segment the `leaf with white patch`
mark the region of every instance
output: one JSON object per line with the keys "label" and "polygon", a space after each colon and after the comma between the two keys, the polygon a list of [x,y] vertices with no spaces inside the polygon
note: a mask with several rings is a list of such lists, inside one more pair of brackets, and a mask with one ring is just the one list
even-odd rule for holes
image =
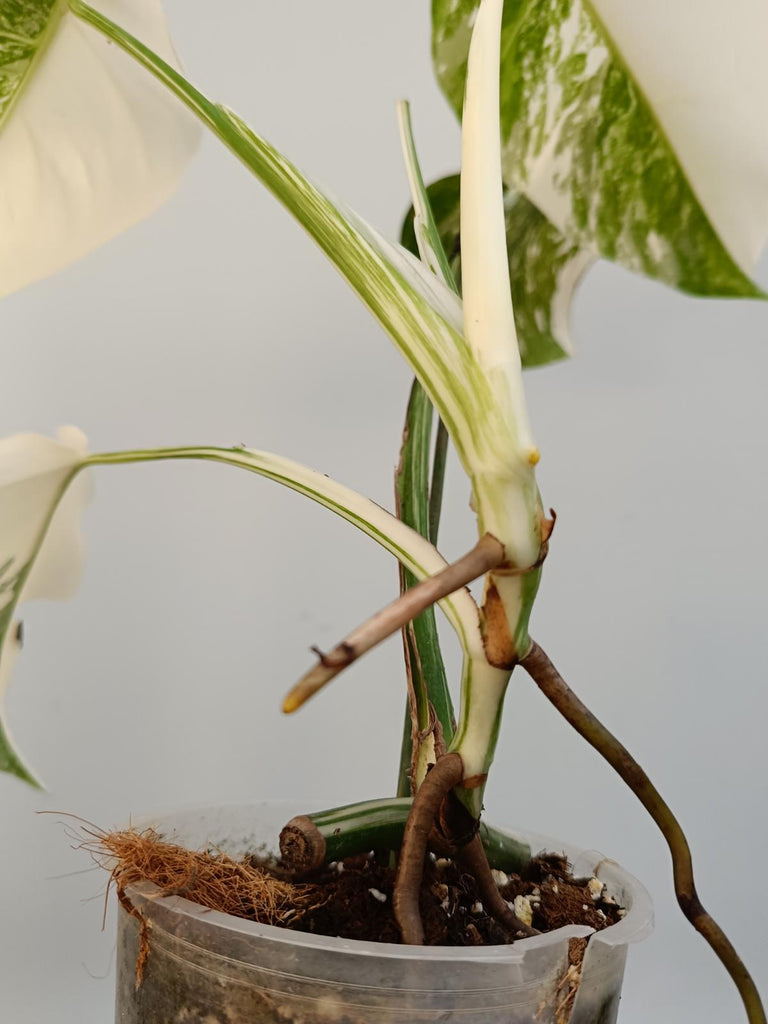
{"label": "leaf with white patch", "polygon": [[[137,463],[172,460],[198,460],[216,462],[242,468],[285,486],[320,504],[356,527],[396,557],[401,564],[419,580],[442,571],[448,563],[427,539],[376,503],[325,475],[298,463],[273,453],[247,448],[180,447],[91,454],[83,464],[89,466]],[[462,590],[438,602],[466,648],[476,653],[483,650],[476,606],[468,591]]]}
{"label": "leaf with white patch", "polygon": [[[443,571],[447,563],[429,541],[377,504],[320,473],[272,453],[240,448],[188,447],[138,450],[86,455],[84,436],[73,428],[61,431],[58,442],[35,434],[17,435],[0,441],[0,772],[8,772],[34,785],[39,784],[17,754],[2,714],[2,702],[21,640],[17,611],[20,601],[36,598],[64,598],[71,595],[79,576],[82,553],[79,526],[83,508],[89,496],[89,478],[78,474],[87,467],[175,460],[198,460],[221,463],[247,470],[299,492],[348,521],[389,551],[419,580]],[[465,676],[472,671],[472,664],[483,659],[483,645],[476,605],[467,590],[461,590],[439,602],[466,652]]]}
{"label": "leaf with white patch", "polygon": [[439,411],[470,477],[481,467],[505,469],[514,444],[512,411],[495,397],[482,368],[463,335],[461,305],[454,293],[405,249],[387,241],[349,209],[331,199],[265,140],[250,129],[236,114],[205,97],[168,64],[124,30],[79,0],[71,0],[71,9],[129,53],[193,111],[298,220],[350,284],[405,357]]}
{"label": "leaf with white patch", "polygon": [[71,481],[82,465],[86,452],[85,437],[73,427],[60,431],[58,442],[32,433],[0,440],[0,770],[11,773],[33,785],[38,784],[17,753],[2,715],[2,702],[10,680],[11,670],[21,644],[21,626],[15,615],[20,601],[35,598],[63,598],[70,595],[79,578],[82,550],[79,531],[80,517],[88,495],[87,478],[82,478],[65,494]]}
{"label": "leaf with white patch", "polygon": [[[0,7],[0,295],[4,295],[67,266],[154,211],[171,194],[197,145],[200,128],[172,97],[101,36],[72,15],[65,0],[5,0]],[[102,0],[103,10],[124,22],[172,63],[175,58],[159,0]]]}
{"label": "leaf with white patch", "polygon": [[[762,294],[747,277],[768,235],[768,137],[763,109],[768,98],[768,64],[763,53],[768,32],[768,6],[760,0],[677,2],[649,0],[641,5],[612,0],[507,0],[504,12],[501,121],[506,184],[523,192],[569,240],[587,250],[694,294],[756,297]],[[433,0],[433,53],[438,80],[456,112],[461,114],[470,32],[480,0]]]}
{"label": "leaf with white patch", "polygon": [[[525,367],[540,366],[569,356],[574,353],[570,331],[570,314],[575,288],[595,258],[567,240],[524,195],[509,190],[504,198],[509,273],[516,328],[522,361]],[[460,177],[452,175],[430,184],[427,192],[442,243],[449,256],[451,268],[460,287],[461,279],[460,214]],[[413,226],[413,209],[406,216],[402,233],[403,242],[410,251],[415,252],[417,244]]]}

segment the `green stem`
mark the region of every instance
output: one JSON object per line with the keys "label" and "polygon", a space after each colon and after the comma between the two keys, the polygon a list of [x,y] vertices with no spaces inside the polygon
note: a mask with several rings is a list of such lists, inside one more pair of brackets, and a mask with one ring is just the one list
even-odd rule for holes
{"label": "green stem", "polygon": [[[414,380],[410,395],[396,481],[397,515],[407,524],[435,543],[441,510],[448,431],[439,419],[431,483],[429,477],[429,466],[433,411],[432,404],[418,381]],[[398,796],[410,794],[419,780],[412,778],[414,767],[414,735],[425,735],[432,725],[431,714],[435,715],[442,729],[444,742],[449,743],[455,728],[455,721],[433,614],[430,610],[403,630],[405,659],[410,693],[400,758]],[[414,243],[412,250],[454,293],[458,291],[429,200],[416,149],[408,101],[397,104],[404,160],[414,206]],[[401,590],[414,586],[415,579],[401,568]]]}
{"label": "green stem", "polygon": [[[432,725],[430,705],[448,743],[454,730],[454,713],[439,643],[434,612],[430,607],[403,630],[410,695],[406,712],[407,721],[401,749],[397,791],[399,796],[410,795],[412,790],[413,732],[425,734]],[[418,381],[414,380],[408,404],[399,464],[395,479],[397,514],[402,521],[427,538],[429,531],[429,461],[433,406]],[[401,590],[408,590],[418,581],[412,574],[401,567]]]}
{"label": "green stem", "polygon": [[[323,859],[325,863],[376,850],[399,850],[412,803],[410,798],[389,798],[351,804],[306,815],[296,821],[310,822],[323,841],[325,854]],[[482,822],[479,833],[490,864],[494,867],[509,873],[519,872],[531,859],[530,846]],[[317,868],[320,864],[315,862],[312,867]]]}
{"label": "green stem", "polygon": [[429,500],[429,540],[436,546],[437,542],[442,506],[445,474],[449,436],[443,420],[438,419]]}

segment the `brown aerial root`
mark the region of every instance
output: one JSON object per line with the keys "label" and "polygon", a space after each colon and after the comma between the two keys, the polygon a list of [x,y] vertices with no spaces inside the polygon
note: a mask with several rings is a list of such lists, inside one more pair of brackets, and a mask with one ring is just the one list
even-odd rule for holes
{"label": "brown aerial root", "polygon": [[326,853],[326,840],[313,821],[307,816],[301,815],[293,818],[282,829],[279,838],[280,855],[283,866],[293,874],[302,875],[319,868],[324,864]]}
{"label": "brown aerial root", "polygon": [[183,896],[204,907],[269,924],[283,924],[290,916],[295,920],[297,907],[299,915],[321,904],[324,898],[316,886],[295,884],[276,878],[247,859],[236,860],[218,851],[191,851],[167,842],[153,829],[131,829],[109,832],[96,832],[86,829],[87,840],[81,846],[91,852],[97,862],[110,871],[110,883],[115,885],[119,902],[141,925],[136,985],[140,984],[150,950],[147,921],[126,895],[126,887],[142,881],[152,882],[158,887],[160,896]]}
{"label": "brown aerial root", "polygon": [[463,761],[458,753],[449,753],[439,758],[417,791],[405,829],[398,861],[393,899],[393,910],[404,944],[424,945],[424,930],[419,907],[419,895],[430,833],[437,820],[443,802],[450,791],[461,782],[463,775]]}
{"label": "brown aerial root", "polygon": [[471,832],[466,828],[469,815],[457,806],[450,806],[450,791],[463,781],[463,763],[459,753],[443,754],[428,773],[414,797],[412,808],[405,828],[399,856],[393,896],[393,910],[404,944],[424,945],[424,929],[420,911],[419,897],[428,845],[437,845],[445,854],[455,854],[476,880],[486,911],[510,932],[530,936],[538,933],[518,919],[499,892],[474,822]]}
{"label": "brown aerial root", "polygon": [[753,979],[725,934],[703,907],[696,893],[690,850],[684,832],[670,809],[641,767],[623,745],[596,717],[571,690],[543,650],[534,641],[530,650],[520,662],[545,696],[577,732],[609,763],[642,803],[664,836],[671,854],[676,897],[684,915],[709,944],[728,972],[740,993],[750,1024],[766,1024],[766,1014]]}
{"label": "brown aerial root", "polygon": [[484,908],[508,931],[530,937],[540,933],[520,920],[501,895],[491,870],[480,836],[476,834],[471,841],[460,850],[459,859],[474,877],[478,887]]}

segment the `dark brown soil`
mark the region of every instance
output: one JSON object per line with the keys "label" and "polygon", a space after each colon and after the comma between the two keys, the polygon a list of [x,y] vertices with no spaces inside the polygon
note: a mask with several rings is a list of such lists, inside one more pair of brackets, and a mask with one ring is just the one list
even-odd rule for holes
{"label": "dark brown soil", "polygon": [[[400,938],[391,907],[395,875],[389,853],[377,858],[371,853],[328,865],[296,885],[275,862],[254,856],[238,862],[217,851],[193,852],[168,843],[154,831],[127,831],[98,834],[89,846],[98,856],[109,853],[112,879],[124,908],[141,920],[125,893],[126,886],[144,879],[155,883],[163,895],[179,895],[210,909],[298,931],[372,941],[398,943]],[[574,878],[563,855],[549,854],[533,859],[521,875],[498,875],[501,895],[512,905],[517,915],[543,933],[568,924],[586,925],[598,931],[616,922],[624,913],[593,878]],[[420,903],[427,945],[465,946],[508,943],[521,936],[509,932],[485,912],[474,878],[453,861],[429,856],[426,863]]]}
{"label": "dark brown soil", "polygon": [[[364,856],[347,859],[306,880],[320,887],[325,900],[285,921],[285,926],[295,930],[362,940],[396,943],[400,941],[392,910],[394,869]],[[426,868],[420,903],[427,945],[461,946],[508,943],[516,938],[484,912],[474,879],[453,862],[430,859]],[[533,912],[532,926],[545,933],[567,924],[581,924],[600,930],[618,921],[622,912],[617,904],[601,895],[594,899],[586,879],[574,879],[564,857],[548,854],[531,862],[523,877],[512,875],[500,891],[507,901],[514,902],[516,896],[529,896]]]}

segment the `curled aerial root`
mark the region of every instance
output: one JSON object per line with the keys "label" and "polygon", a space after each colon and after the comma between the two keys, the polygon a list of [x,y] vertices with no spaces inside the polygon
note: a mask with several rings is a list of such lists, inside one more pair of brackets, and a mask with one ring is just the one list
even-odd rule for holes
{"label": "curled aerial root", "polygon": [[301,815],[293,818],[283,828],[279,837],[279,844],[282,863],[291,872],[296,875],[302,875],[317,869],[324,864],[326,853],[326,840],[313,821],[307,816]]}
{"label": "curled aerial root", "polygon": [[463,761],[458,753],[449,753],[439,758],[416,793],[404,833],[397,869],[393,899],[393,910],[404,944],[424,945],[424,930],[419,907],[419,895],[430,833],[437,819],[444,800],[451,790],[461,782],[463,775]]}

